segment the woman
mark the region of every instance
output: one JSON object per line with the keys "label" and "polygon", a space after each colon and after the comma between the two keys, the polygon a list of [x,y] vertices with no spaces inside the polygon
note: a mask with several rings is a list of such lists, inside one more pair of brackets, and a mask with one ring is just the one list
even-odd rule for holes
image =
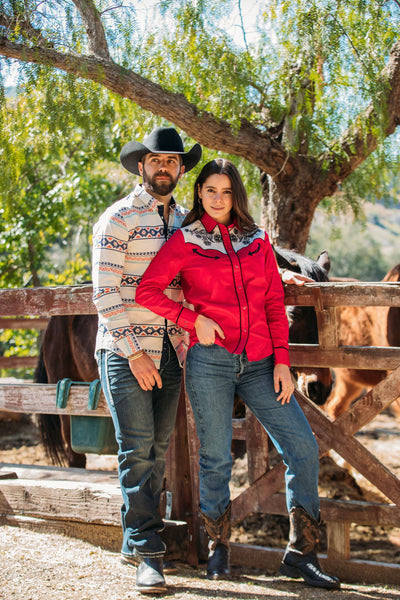
{"label": "woman", "polygon": [[[218,159],[205,164],[195,183],[193,207],[182,226],[162,248],[147,269],[137,290],[136,301],[156,313],[168,318],[190,332],[190,341],[186,364],[186,386],[193,410],[200,444],[200,507],[210,541],[210,552],[207,567],[208,578],[218,579],[229,575],[230,500],[232,412],[236,392],[264,426],[286,465],[286,498],[290,521],[290,540],[280,568],[280,574],[302,578],[313,586],[338,589],[339,580],[322,572],[317,556],[319,507],[318,486],[319,457],[317,444],[305,417],[292,394],[294,388],[289,371],[288,326],[284,305],[284,294],[274,255],[266,233],[255,224],[249,213],[247,195],[236,167],[228,160]],[[187,307],[168,298],[163,292],[179,272],[185,300],[193,306]]]}

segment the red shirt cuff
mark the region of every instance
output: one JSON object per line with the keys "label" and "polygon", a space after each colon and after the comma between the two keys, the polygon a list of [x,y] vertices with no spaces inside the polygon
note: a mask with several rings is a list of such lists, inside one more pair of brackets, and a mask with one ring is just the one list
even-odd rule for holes
{"label": "red shirt cuff", "polygon": [[181,327],[187,331],[194,330],[194,325],[197,318],[198,314],[192,310],[184,307],[180,312],[177,319],[176,323]]}

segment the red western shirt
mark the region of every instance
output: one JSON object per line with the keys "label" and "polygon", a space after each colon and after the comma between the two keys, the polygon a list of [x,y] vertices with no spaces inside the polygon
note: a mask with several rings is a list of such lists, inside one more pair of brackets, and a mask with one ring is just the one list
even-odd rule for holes
{"label": "red western shirt", "polygon": [[[145,272],[136,292],[136,301],[155,313],[168,318],[190,333],[190,347],[198,342],[194,325],[199,314],[210,317],[220,325],[225,335],[224,341],[217,334],[215,343],[226,348],[231,353],[240,354],[245,350],[250,361],[260,360],[274,353],[276,363],[289,365],[288,336],[288,323],[284,306],[284,292],[271,245],[265,231],[259,228],[251,233],[240,232],[235,223],[229,226],[219,224],[206,213],[201,219],[177,231],[160,250]],[[179,272],[185,300],[193,306],[188,307],[167,297],[163,292]]]}

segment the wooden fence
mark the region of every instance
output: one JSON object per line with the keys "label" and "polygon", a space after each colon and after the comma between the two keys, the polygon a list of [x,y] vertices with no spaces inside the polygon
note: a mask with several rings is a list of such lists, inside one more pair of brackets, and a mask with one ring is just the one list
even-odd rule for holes
{"label": "wooden fence", "polygon": [[[327,554],[321,557],[321,563],[344,581],[398,583],[400,579],[400,565],[351,559],[350,546],[350,523],[374,526],[400,527],[400,480],[353,436],[400,395],[400,348],[354,347],[338,346],[340,306],[400,306],[400,283],[340,283],[307,284],[303,287],[285,286],[285,303],[289,305],[314,306],[317,313],[320,345],[290,345],[290,354],[292,366],[338,367],[391,370],[390,375],[352,405],[350,409],[334,421],[299,392],[295,393],[313,429],[322,455],[333,449],[388,498],[387,503],[358,502],[321,498],[321,516],[327,524]],[[17,475],[19,480],[5,479],[0,484],[0,512],[3,522],[13,522],[20,514],[34,527],[33,519],[56,523],[63,522],[64,531],[71,533],[72,522],[79,522],[82,537],[110,544],[112,536],[100,532],[96,538],[93,527],[111,525],[118,529],[120,497],[116,478],[102,494],[94,492],[99,481],[85,474],[86,487],[82,490],[82,474],[72,469],[59,471],[69,483],[46,487],[46,502],[40,501],[44,480],[38,485],[38,469],[31,471],[29,482],[26,469],[7,465],[6,470]],[[191,565],[196,565],[204,550],[204,537],[198,510],[198,442],[192,413],[186,397],[182,392],[178,412],[176,429],[168,451],[167,480],[173,499],[170,516],[177,522],[186,524],[188,536],[185,558]],[[239,521],[251,512],[287,515],[284,494],[280,493],[284,485],[284,464],[280,462],[271,468],[268,463],[268,439],[253,415],[247,414],[245,419],[233,419],[234,438],[246,441],[249,470],[249,487],[232,502],[233,521]],[[59,314],[95,314],[91,286],[68,286],[52,288],[0,289],[0,316],[6,318],[47,317]],[[72,388],[68,408],[55,409],[55,385],[26,384],[0,385],[0,409],[27,413],[94,414],[86,409],[87,389],[80,385]],[[232,564],[277,570],[284,550],[238,544],[231,544]],[[101,397],[95,416],[109,415],[105,400]],[[66,490],[79,495],[65,508]],[[70,482],[75,476],[75,486]]]}

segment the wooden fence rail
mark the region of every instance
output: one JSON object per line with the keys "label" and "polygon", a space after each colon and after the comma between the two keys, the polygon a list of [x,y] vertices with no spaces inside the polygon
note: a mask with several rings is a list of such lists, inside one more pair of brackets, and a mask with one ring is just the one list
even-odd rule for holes
{"label": "wooden fence rail", "polygon": [[[320,562],[347,581],[379,581],[397,584],[400,580],[400,565],[356,560],[351,559],[350,544],[350,523],[400,527],[400,480],[352,436],[399,396],[400,382],[400,348],[340,346],[338,340],[339,306],[400,306],[400,283],[335,283],[310,284],[301,287],[285,286],[285,305],[315,306],[318,321],[319,345],[289,345],[292,366],[346,367],[350,368],[392,370],[391,374],[334,421],[299,392],[294,392],[310,423],[320,447],[321,456],[332,448],[386,496],[387,503],[349,502],[321,498],[321,515],[327,523],[328,544],[327,553]],[[204,548],[202,529],[198,512],[198,445],[193,416],[186,397],[182,393],[177,419],[177,426],[168,452],[167,480],[174,497],[172,517],[188,523],[190,538],[187,555],[188,562],[195,565]],[[233,420],[234,438],[246,441],[250,486],[233,501],[232,512],[235,522],[252,512],[286,514],[285,498],[280,491],[284,485],[284,466],[281,462],[271,468],[268,463],[268,438],[254,417],[249,412],[244,419]],[[23,328],[26,317],[36,317],[38,322],[53,315],[96,314],[90,285],[41,288],[8,289],[0,290],[0,328],[12,323]],[[34,412],[100,416],[110,414],[102,394],[96,411],[87,411],[87,388],[78,385],[72,388],[67,409],[55,409],[55,385],[15,384],[0,384],[0,409],[30,413]],[[278,566],[284,550],[232,544],[232,563],[273,569]],[[1,493],[14,497],[18,484],[2,480],[0,488],[0,514],[6,515],[7,498],[1,503]],[[32,516],[24,500],[25,492],[19,495],[16,510]]]}

